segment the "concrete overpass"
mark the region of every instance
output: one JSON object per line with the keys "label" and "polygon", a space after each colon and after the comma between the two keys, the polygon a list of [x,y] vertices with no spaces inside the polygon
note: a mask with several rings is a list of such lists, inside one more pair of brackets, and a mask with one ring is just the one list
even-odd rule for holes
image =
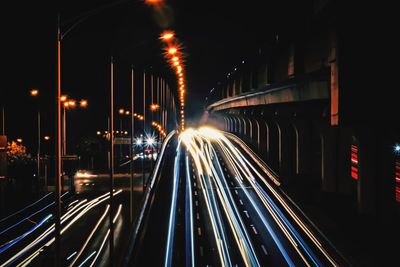
{"label": "concrete overpass", "polygon": [[330,193],[346,197],[349,205],[355,205],[359,214],[375,215],[382,220],[389,220],[398,213],[400,189],[396,183],[396,176],[400,177],[396,164],[400,166],[398,153],[393,148],[400,142],[399,128],[396,123],[395,97],[393,91],[374,87],[366,72],[360,76],[360,72],[368,69],[359,59],[359,50],[364,44],[360,41],[356,41],[352,26],[331,9],[333,1],[315,1],[322,5],[318,9],[314,6],[314,17],[307,28],[290,36],[277,36],[275,40],[264,45],[252,53],[229,73],[225,80],[212,89],[207,97],[202,122],[236,135],[245,140],[272,169],[278,174],[283,185],[296,191],[296,185],[306,184],[322,193]]}

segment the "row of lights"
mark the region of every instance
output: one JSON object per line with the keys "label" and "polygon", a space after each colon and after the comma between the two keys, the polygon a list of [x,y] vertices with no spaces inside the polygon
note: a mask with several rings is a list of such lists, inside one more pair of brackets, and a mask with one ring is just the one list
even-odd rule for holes
{"label": "row of lights", "polygon": [[161,125],[156,122],[153,121],[152,123],[152,127],[153,125],[160,133],[163,137],[166,137],[166,133],[164,129],[163,129]]}
{"label": "row of lights", "polygon": [[166,43],[166,51],[165,55],[168,60],[170,64],[172,69],[174,69],[177,76],[178,83],[179,87],[180,107],[181,121],[181,130],[183,131],[185,126],[184,115],[185,98],[184,100],[185,92],[185,87],[184,68],[182,56],[183,56],[182,52],[173,32],[171,31],[166,31],[161,34],[160,39]]}
{"label": "row of lights", "polygon": [[[60,98],[60,99],[63,104],[64,108],[70,109],[71,108],[75,108],[77,105],[77,101],[72,99],[68,99],[68,96],[64,95],[63,94]],[[86,108],[88,105],[88,101],[84,99],[83,99],[79,101],[79,106],[83,108]]]}
{"label": "row of lights", "polygon": [[[114,131],[112,132],[118,134],[120,133],[126,135],[128,134],[128,131],[120,131],[116,130],[118,131]],[[103,134],[101,131],[97,131],[96,134],[100,136],[101,135]],[[105,135],[108,135],[109,132],[108,131],[104,131],[104,136]]]}
{"label": "row of lights", "polygon": [[[50,136],[47,136],[47,135],[43,137],[43,140],[48,141],[50,140]],[[17,138],[16,141],[18,143],[22,143],[23,141],[23,139],[21,138]]]}
{"label": "row of lights", "polygon": [[[130,115],[130,111],[129,110],[125,110],[121,108],[121,109],[118,110],[118,113],[121,115],[125,115],[129,116]],[[133,114],[134,118],[136,118],[140,120],[144,120],[144,116],[140,115],[140,114],[135,113]]]}

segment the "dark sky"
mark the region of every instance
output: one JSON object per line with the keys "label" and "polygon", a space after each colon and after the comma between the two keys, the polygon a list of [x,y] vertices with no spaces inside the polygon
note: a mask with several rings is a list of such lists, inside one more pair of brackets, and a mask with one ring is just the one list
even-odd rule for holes
{"label": "dark sky", "polygon": [[[2,8],[1,24],[3,48],[0,104],[5,105],[6,115],[6,131],[11,139],[20,137],[27,141],[27,146],[33,147],[32,140],[36,135],[36,101],[29,96],[29,89],[35,87],[41,90],[39,107],[42,113],[42,133],[54,136],[54,124],[56,81],[56,44],[57,12],[61,14],[62,31],[66,31],[72,24],[82,13],[93,12],[86,19],[65,36],[62,43],[62,88],[65,93],[78,100],[82,97],[89,100],[88,110],[75,110],[68,113],[68,125],[71,132],[71,143],[76,143],[81,136],[94,136],[97,130],[106,130],[107,118],[110,56],[115,56],[116,98],[116,107],[129,107],[130,87],[129,77],[131,64],[139,73],[144,69],[153,71],[166,77],[173,77],[162,55],[162,46],[157,37],[164,28],[175,30],[186,57],[187,99],[187,117],[194,122],[201,114],[205,97],[209,91],[243,60],[267,42],[274,39],[275,35],[292,31],[307,15],[301,12],[302,6],[285,1],[188,1],[178,0],[166,1],[168,6],[161,15],[139,1],[84,0],[62,0],[59,6],[47,6],[36,1],[24,2],[8,1]],[[137,99],[141,99],[141,93],[137,92]]]}

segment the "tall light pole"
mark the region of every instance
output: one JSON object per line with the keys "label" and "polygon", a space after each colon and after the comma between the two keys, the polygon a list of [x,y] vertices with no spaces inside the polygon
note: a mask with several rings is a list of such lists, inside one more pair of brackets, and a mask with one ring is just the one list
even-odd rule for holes
{"label": "tall light pole", "polygon": [[55,248],[56,252],[55,263],[56,266],[61,266],[61,226],[60,222],[61,214],[61,186],[62,188],[61,179],[61,41],[60,16],[58,16],[57,46],[57,115],[56,146],[57,154],[56,158],[55,191],[55,226]]}
{"label": "tall light pole", "polygon": [[[40,108],[38,104],[37,107],[37,156],[36,154],[37,162],[37,169],[36,173],[38,181],[37,185],[39,185],[40,179],[40,152],[41,136],[40,127],[41,123],[40,118]],[[30,91],[30,95],[34,97],[38,97],[39,93],[39,90],[37,89],[33,89]]]}
{"label": "tall light pole", "polygon": [[109,249],[110,267],[113,263],[114,235],[113,211],[113,200],[114,178],[114,60],[111,56],[110,69],[110,75],[111,79],[110,80],[110,139],[109,144],[110,148],[110,160],[109,164],[110,168],[109,170],[110,174],[110,185],[109,192],[110,196],[109,203],[110,207],[109,218],[110,231],[109,242]]}
{"label": "tall light pole", "polygon": [[[145,138],[146,134],[146,74],[144,70],[143,75],[143,138]],[[144,145],[142,145],[142,151],[143,155],[142,162],[142,172],[143,186],[143,190],[144,192],[145,182],[145,173],[144,164],[145,152]]]}
{"label": "tall light pole", "polygon": [[131,139],[129,153],[130,151],[130,172],[131,176],[130,183],[130,221],[132,224],[133,220],[133,192],[134,166],[134,160],[133,162],[134,154],[134,146],[133,142],[134,138],[134,91],[134,70],[132,65],[131,70],[131,117],[130,115],[131,121]]}

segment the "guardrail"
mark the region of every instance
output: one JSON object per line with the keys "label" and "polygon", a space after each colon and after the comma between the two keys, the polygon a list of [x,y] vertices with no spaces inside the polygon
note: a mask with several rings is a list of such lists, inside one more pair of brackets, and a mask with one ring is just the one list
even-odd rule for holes
{"label": "guardrail", "polygon": [[150,207],[149,199],[154,192],[153,192],[155,182],[161,163],[164,159],[165,150],[171,138],[175,135],[175,131],[171,131],[167,136],[163,144],[158,158],[157,159],[156,164],[152,172],[151,177],[147,182],[146,189],[144,194],[144,198],[142,200],[141,209],[139,215],[135,221],[128,248],[125,256],[123,262],[123,266],[129,266],[130,256],[134,251],[136,247],[140,233],[140,232],[143,227],[143,220],[148,211]]}

